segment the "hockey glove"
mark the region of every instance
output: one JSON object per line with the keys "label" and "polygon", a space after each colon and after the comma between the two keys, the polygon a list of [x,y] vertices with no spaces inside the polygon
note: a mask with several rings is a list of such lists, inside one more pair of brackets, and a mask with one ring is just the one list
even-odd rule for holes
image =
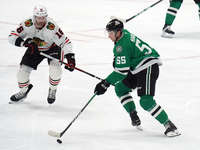
{"label": "hockey glove", "polygon": [[75,54],[73,53],[69,53],[65,55],[66,60],[67,58],[68,64],[69,65],[65,65],[65,69],[68,69],[69,71],[73,71],[76,64],[75,61]]}
{"label": "hockey glove", "polygon": [[28,38],[27,38],[24,43],[24,46],[27,47],[28,47],[27,52],[36,56],[40,54],[39,53],[38,47],[34,41],[32,40],[34,39]]}
{"label": "hockey glove", "polygon": [[126,77],[126,79],[125,77],[122,81],[123,84],[129,88],[134,89],[137,87],[137,78],[134,76],[136,75],[134,75],[129,71]]}
{"label": "hockey glove", "polygon": [[103,80],[97,84],[95,88],[94,93],[97,92],[97,95],[101,95],[105,93],[107,90],[107,88],[111,85],[108,83],[104,80]]}

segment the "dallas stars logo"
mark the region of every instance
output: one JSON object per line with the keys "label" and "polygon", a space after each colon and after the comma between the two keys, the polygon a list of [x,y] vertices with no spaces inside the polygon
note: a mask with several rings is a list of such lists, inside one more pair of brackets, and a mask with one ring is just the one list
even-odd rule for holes
{"label": "dallas stars logo", "polygon": [[118,53],[122,52],[122,47],[121,46],[117,46],[116,49],[117,54]]}

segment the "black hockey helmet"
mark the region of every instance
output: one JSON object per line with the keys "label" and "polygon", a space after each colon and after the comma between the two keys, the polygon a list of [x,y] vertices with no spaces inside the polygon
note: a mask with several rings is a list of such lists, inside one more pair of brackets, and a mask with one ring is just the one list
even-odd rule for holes
{"label": "black hockey helmet", "polygon": [[116,34],[118,31],[121,31],[121,33],[124,27],[123,23],[119,20],[115,19],[111,20],[106,26],[106,30],[109,31],[115,31]]}

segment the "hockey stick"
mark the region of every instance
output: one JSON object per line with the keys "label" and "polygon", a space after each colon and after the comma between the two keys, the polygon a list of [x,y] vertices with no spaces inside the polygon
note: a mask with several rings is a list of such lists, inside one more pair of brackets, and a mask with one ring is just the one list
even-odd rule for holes
{"label": "hockey stick", "polygon": [[110,16],[110,18],[111,20],[116,19],[117,19],[123,22],[124,23],[126,23],[136,17],[144,12],[152,7],[156,5],[162,1],[164,0],[160,0],[150,6],[143,10],[137,14],[128,19],[124,19],[113,16],[114,15]]}
{"label": "hockey stick", "polygon": [[86,104],[77,115],[69,124],[64,130],[60,133],[50,130],[48,132],[49,135],[55,137],[62,137],[65,132],[66,132],[73,123],[79,116],[89,104],[92,100],[97,94],[97,91],[90,99]]}
{"label": "hockey stick", "polygon": [[[40,55],[44,56],[55,61],[60,62],[60,63],[65,65],[68,66],[70,65],[66,63],[61,60],[58,59],[46,54],[42,52],[40,52]],[[89,75],[97,79],[102,80],[104,80],[92,74],[80,69],[76,67],[72,67],[75,69],[79,71]]]}

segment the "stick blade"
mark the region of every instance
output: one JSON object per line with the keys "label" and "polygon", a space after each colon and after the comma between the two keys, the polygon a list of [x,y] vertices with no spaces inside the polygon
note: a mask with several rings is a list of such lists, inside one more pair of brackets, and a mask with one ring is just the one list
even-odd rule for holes
{"label": "stick blade", "polygon": [[124,19],[111,15],[110,18],[111,20],[116,19],[120,20],[121,22],[126,23],[126,19]]}
{"label": "stick blade", "polygon": [[51,130],[49,130],[48,133],[50,136],[57,137],[61,137],[61,134],[53,131]]}

